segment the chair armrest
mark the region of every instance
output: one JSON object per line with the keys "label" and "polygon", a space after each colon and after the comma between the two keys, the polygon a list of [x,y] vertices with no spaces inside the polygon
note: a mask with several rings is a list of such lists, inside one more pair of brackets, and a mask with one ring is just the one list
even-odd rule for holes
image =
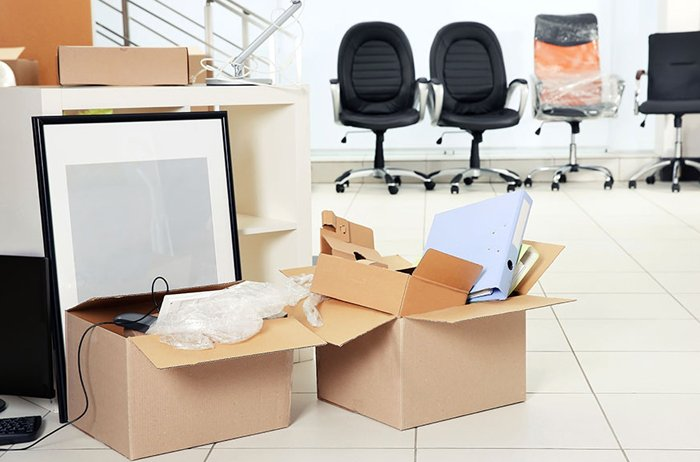
{"label": "chair armrest", "polygon": [[645,70],[637,70],[635,77],[635,87],[634,102],[633,107],[635,115],[639,114],[639,103],[638,99],[641,87],[641,81],[642,77],[647,75]]}
{"label": "chair armrest", "polygon": [[429,91],[429,81],[425,78],[419,78],[416,82],[416,90],[415,101],[418,105],[419,115],[419,121],[422,121],[425,115],[428,97]]}
{"label": "chair armrest", "polygon": [[519,88],[519,100],[518,111],[519,119],[522,119],[525,109],[527,101],[529,91],[528,82],[524,79],[515,79],[509,84],[506,97],[506,106],[510,101],[515,93]]}
{"label": "chair armrest", "polygon": [[428,108],[431,118],[431,123],[434,127],[437,125],[441,115],[444,97],[444,89],[442,83],[436,79],[429,80],[429,87]]}
{"label": "chair armrest", "polygon": [[338,79],[330,79],[330,86],[333,108],[334,120],[336,124],[343,125],[340,121],[340,113],[342,109],[341,103],[340,92],[340,88]]}

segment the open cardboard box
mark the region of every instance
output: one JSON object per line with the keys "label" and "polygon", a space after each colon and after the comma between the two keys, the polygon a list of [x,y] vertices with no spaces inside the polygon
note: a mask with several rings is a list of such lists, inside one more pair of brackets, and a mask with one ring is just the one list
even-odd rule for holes
{"label": "open cardboard box", "polygon": [[519,287],[521,292],[503,301],[478,302],[466,305],[467,294],[480,274],[481,266],[431,249],[429,249],[415,269],[406,268],[397,257],[384,258],[375,251],[371,229],[338,218],[331,212],[324,212],[321,234],[321,254],[315,267],[312,291],[330,297],[318,307],[325,325],[315,329],[307,323],[300,309],[290,310],[293,315],[329,344],[317,348],[318,398],[381,421],[400,430],[523,401],[525,397],[525,311],[571,301],[566,299],[541,297],[527,294],[564,247],[558,245],[530,242],[541,254],[538,262]]}
{"label": "open cardboard box", "polygon": [[[294,319],[289,317],[265,321],[261,332],[244,342],[230,345],[219,345],[209,350],[178,350],[160,342],[157,335],[126,336],[123,328],[111,325],[96,327],[85,339],[82,351],[82,370],[90,401],[88,413],[74,425],[131,459],[139,458],[286,427],[290,422],[292,355],[293,349],[320,345],[324,342]],[[66,315],[69,417],[74,419],[82,412],[85,404],[77,370],[77,350],[81,335],[95,322],[112,320],[115,315],[126,312],[148,313],[152,306],[151,294],[91,299],[68,311]],[[179,293],[223,289],[232,283],[173,291]]]}
{"label": "open cardboard box", "polygon": [[39,66],[37,60],[20,58],[25,49],[24,47],[13,47],[11,48],[0,48],[0,60],[6,63],[13,72],[17,86],[32,85],[38,85],[39,81]]}

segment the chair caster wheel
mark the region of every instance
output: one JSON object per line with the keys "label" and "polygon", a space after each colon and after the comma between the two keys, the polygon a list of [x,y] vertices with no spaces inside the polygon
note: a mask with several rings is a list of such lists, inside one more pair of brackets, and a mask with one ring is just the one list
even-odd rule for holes
{"label": "chair caster wheel", "polygon": [[652,185],[655,183],[655,179],[656,180],[654,175],[653,175],[646,177],[646,179],[645,180],[647,184]]}
{"label": "chair caster wheel", "polygon": [[424,182],[424,185],[425,189],[429,191],[434,190],[436,183],[431,180],[432,181]]}
{"label": "chair caster wheel", "polygon": [[342,184],[336,184],[335,187],[337,193],[343,193],[345,190],[345,186]]}
{"label": "chair caster wheel", "polygon": [[459,186],[455,185],[452,185],[450,189],[451,194],[459,194]]}
{"label": "chair caster wheel", "polygon": [[468,186],[472,184],[473,184],[473,178],[471,177],[465,177],[463,180],[464,184]]}
{"label": "chair caster wheel", "polygon": [[680,184],[672,184],[671,188],[672,192],[680,192]]}
{"label": "chair caster wheel", "polygon": [[554,191],[559,191],[560,188],[558,183],[553,182],[551,185],[551,190]]}
{"label": "chair caster wheel", "polygon": [[516,184],[508,184],[507,187],[507,192],[514,192],[516,188]]}
{"label": "chair caster wheel", "polygon": [[565,174],[561,174],[559,181],[559,183],[565,183],[567,182],[567,178]]}
{"label": "chair caster wheel", "polygon": [[631,189],[636,189],[637,187],[637,182],[634,180],[630,180],[628,183],[628,188]]}
{"label": "chair caster wheel", "polygon": [[388,190],[391,195],[395,195],[397,194],[399,190],[398,186],[388,186]]}
{"label": "chair caster wheel", "polygon": [[615,180],[611,179],[606,181],[605,181],[604,185],[604,189],[607,190],[611,189],[613,185],[614,181]]}
{"label": "chair caster wheel", "polygon": [[532,179],[528,177],[524,181],[524,186],[527,187],[532,187],[533,181],[532,183]]}
{"label": "chair caster wheel", "polygon": [[516,181],[515,179],[515,186],[517,187],[521,187],[523,183],[521,180],[517,179]]}
{"label": "chair caster wheel", "polygon": [[394,182],[397,186],[401,186],[402,184],[401,177],[399,176],[394,176],[393,178]]}

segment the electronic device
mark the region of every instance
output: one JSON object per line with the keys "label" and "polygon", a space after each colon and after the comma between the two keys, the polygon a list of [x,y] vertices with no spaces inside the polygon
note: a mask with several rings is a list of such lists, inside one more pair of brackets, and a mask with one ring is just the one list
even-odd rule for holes
{"label": "electronic device", "polygon": [[54,384],[54,368],[52,352],[52,333],[51,310],[49,297],[48,259],[41,257],[11,256],[0,256],[0,306],[3,318],[0,324],[0,363],[2,367],[0,374],[0,395],[16,395],[49,398],[55,397]]}
{"label": "electronic device", "polygon": [[157,318],[151,315],[147,315],[140,313],[123,313],[116,316],[113,320],[116,325],[123,327],[126,329],[135,330],[145,334]]}
{"label": "electronic device", "polygon": [[41,416],[27,416],[25,417],[13,417],[0,419],[0,445],[6,445],[33,441],[37,438],[42,422]]}

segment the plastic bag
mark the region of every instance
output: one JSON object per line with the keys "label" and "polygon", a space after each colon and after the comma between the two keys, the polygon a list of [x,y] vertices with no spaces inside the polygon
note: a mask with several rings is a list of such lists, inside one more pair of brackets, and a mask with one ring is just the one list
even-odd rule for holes
{"label": "plastic bag", "polygon": [[213,348],[215,343],[234,343],[243,341],[257,334],[262,329],[263,319],[284,316],[284,307],[296,304],[309,294],[308,290],[290,280],[283,284],[266,283],[246,281],[223,290],[210,292],[169,295],[165,297],[157,320],[146,333],[161,336],[161,341],[179,349],[206,349]]}
{"label": "plastic bag", "polygon": [[289,279],[309,291],[309,295],[303,304],[302,308],[308,322],[314,327],[323,327],[323,321],[319,311],[318,310],[318,305],[324,301],[327,297],[314,293],[310,292],[311,283],[313,279],[313,274],[304,274],[306,275],[293,276]]}

